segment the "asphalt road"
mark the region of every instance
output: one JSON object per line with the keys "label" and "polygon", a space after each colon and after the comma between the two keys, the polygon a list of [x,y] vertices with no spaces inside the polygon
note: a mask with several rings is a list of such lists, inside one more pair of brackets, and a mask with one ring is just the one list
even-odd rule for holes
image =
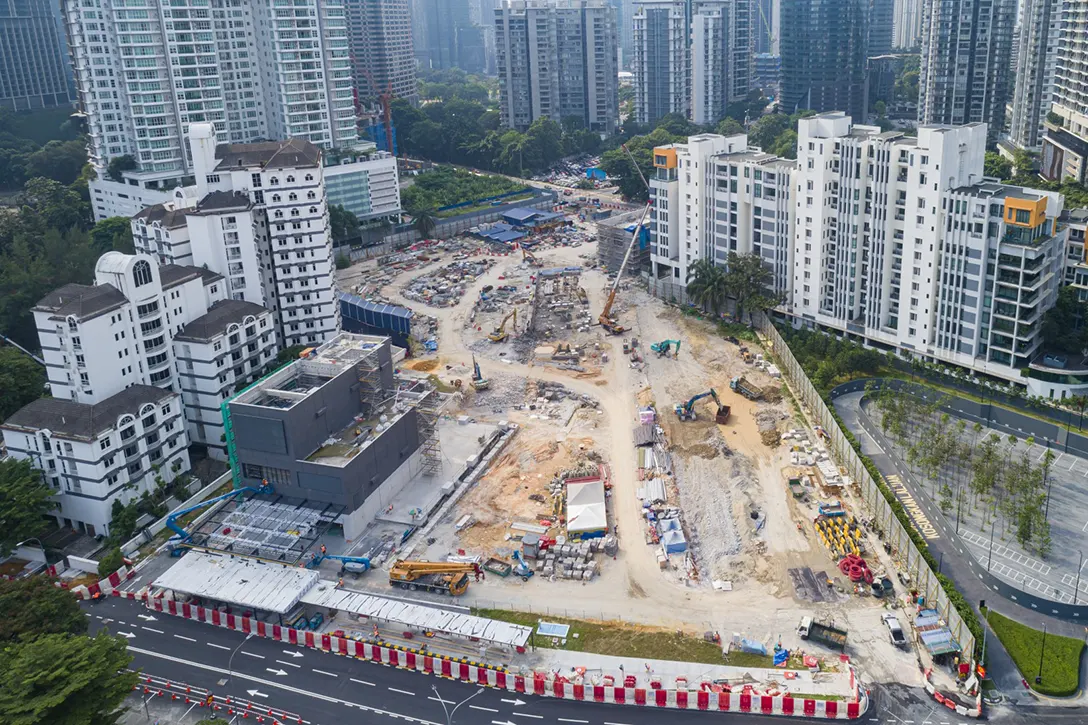
{"label": "asphalt road", "polygon": [[[337,725],[341,723],[387,725],[393,720],[432,725],[447,724],[443,704],[450,709],[462,703],[451,721],[463,725],[552,725],[559,722],[580,725],[660,725],[664,723],[727,723],[731,725],[767,724],[766,716],[693,712],[574,702],[493,690],[259,638],[246,639],[243,634],[147,610],[141,603],[120,599],[109,599],[86,607],[92,633],[104,628],[127,639],[134,667],[155,676],[207,689],[219,695],[243,698],[301,715],[307,725]],[[790,722],[827,722],[800,718],[791,718]]]}

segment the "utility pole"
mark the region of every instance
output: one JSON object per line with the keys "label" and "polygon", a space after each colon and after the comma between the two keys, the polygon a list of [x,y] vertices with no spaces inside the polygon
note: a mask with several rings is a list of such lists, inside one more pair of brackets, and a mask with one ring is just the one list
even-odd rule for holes
{"label": "utility pole", "polygon": [[1045,644],[1047,631],[1045,621],[1043,624],[1041,649],[1039,665],[1038,669],[1038,673],[1035,679],[1035,684],[1040,684],[1042,679],[1041,676],[1042,667],[1045,653]]}

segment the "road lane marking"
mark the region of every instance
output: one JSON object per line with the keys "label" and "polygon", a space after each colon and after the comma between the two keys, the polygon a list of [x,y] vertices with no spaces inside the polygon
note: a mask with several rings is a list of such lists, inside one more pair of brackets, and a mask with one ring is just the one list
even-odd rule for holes
{"label": "road lane marking", "polygon": [[207,645],[218,649],[225,650],[229,650],[232,648],[225,646],[220,645],[213,643],[206,643]]}
{"label": "road lane marking", "polygon": [[[497,713],[498,711],[497,709],[480,706],[474,705],[469,705],[469,708],[488,712]],[[571,721],[574,722],[589,722],[587,721]]]}
{"label": "road lane marking", "polygon": [[328,676],[334,677],[338,677],[338,675],[336,674],[316,669],[311,670],[316,673],[321,674]]}
{"label": "road lane marking", "polygon": [[404,690],[391,687],[387,687],[387,690],[411,696],[415,696],[414,692]]}
{"label": "road lane marking", "polygon": [[293,663],[280,660],[275,660],[277,663],[298,668],[302,667],[300,666],[302,665],[295,664]]}
{"label": "road lane marking", "polygon": [[375,687],[374,683],[369,682],[353,678],[348,678],[353,682],[354,682],[368,686]]}
{"label": "road lane marking", "polygon": [[626,725],[628,724],[622,723],[615,723],[606,721],[605,720],[604,725]]}
{"label": "road lane marking", "polygon": [[590,722],[587,720],[572,719],[562,718],[556,718],[560,722],[574,723],[587,724]]}
{"label": "road lane marking", "polygon": [[149,631],[160,634],[164,634],[163,630],[159,630],[143,626],[141,626],[141,629],[148,631]]}
{"label": "road lane marking", "polygon": [[255,658],[261,659],[265,659],[265,657],[261,655],[253,653],[242,651],[241,654]]}
{"label": "road lane marking", "polygon": [[192,638],[176,634],[172,635],[176,638],[186,641],[191,642],[196,642],[197,640]]}
{"label": "road lane marking", "polygon": [[444,704],[456,704],[456,701],[448,700],[443,699],[439,697],[428,697],[427,700],[437,701]]}
{"label": "road lane marking", "polygon": [[527,717],[537,719],[543,719],[544,716],[527,713],[523,713],[516,712],[512,715],[515,716]]}

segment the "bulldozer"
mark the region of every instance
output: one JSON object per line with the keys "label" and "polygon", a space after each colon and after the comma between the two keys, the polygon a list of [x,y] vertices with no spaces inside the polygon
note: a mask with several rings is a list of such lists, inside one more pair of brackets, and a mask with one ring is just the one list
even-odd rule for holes
{"label": "bulldozer", "polygon": [[459,596],[467,590],[469,583],[468,574],[473,574],[478,578],[481,571],[479,565],[475,563],[438,562],[397,560],[389,570],[389,585],[412,591],[421,590],[455,596]]}

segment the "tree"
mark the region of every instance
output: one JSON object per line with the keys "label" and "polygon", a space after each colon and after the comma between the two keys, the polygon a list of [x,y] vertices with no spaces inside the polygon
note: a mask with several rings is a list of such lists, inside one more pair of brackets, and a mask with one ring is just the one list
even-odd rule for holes
{"label": "tree", "polygon": [[357,237],[359,236],[359,223],[357,217],[343,206],[338,204],[333,204],[328,206],[329,210],[331,231],[334,241],[339,242]]}
{"label": "tree", "polygon": [[76,635],[86,633],[87,621],[76,599],[69,590],[58,587],[47,577],[36,576],[12,581],[0,580],[0,610],[5,614],[0,620],[0,641],[5,643],[19,639],[28,639],[47,634],[63,633]]}
{"label": "tree", "polygon": [[29,641],[9,644],[4,650],[5,667],[0,668],[0,721],[7,725],[115,725],[123,714],[121,706],[138,681],[139,674],[127,670],[133,659],[127,652],[126,640],[101,632],[94,638],[64,634],[46,634]]}
{"label": "tree", "polygon": [[693,303],[699,305],[702,309],[712,311],[716,317],[720,314],[728,296],[727,278],[723,268],[716,266],[711,259],[700,259],[693,264],[688,273],[686,292]]}
{"label": "tree", "polygon": [[87,162],[87,154],[84,142],[79,140],[66,141],[52,140],[26,158],[25,173],[28,178],[44,177],[65,185],[70,185],[78,178],[83,167]]}
{"label": "tree", "polygon": [[414,220],[413,225],[423,239],[429,239],[433,237],[437,227],[437,223],[435,219],[430,213],[425,211],[417,214]]}
{"label": "tree", "polygon": [[11,551],[18,542],[40,535],[46,526],[45,515],[54,507],[51,498],[53,492],[43,481],[41,473],[32,468],[29,460],[18,460],[10,457],[0,460],[0,522],[4,522],[0,530],[0,555]]}
{"label": "tree", "polygon": [[12,346],[0,347],[0,422],[24,406],[43,395],[46,378],[44,368],[26,354]]}
{"label": "tree", "polygon": [[988,177],[996,178],[1000,180],[1005,180],[1010,179],[1013,175],[1012,163],[998,152],[991,152],[987,151],[985,155],[984,175]]}
{"label": "tree", "polygon": [[132,500],[127,504],[123,504],[120,499],[115,499],[111,508],[110,536],[109,541],[118,544],[128,541],[135,534],[140,513],[138,500]]}
{"label": "tree", "polygon": [[749,143],[767,151],[774,146],[777,138],[786,131],[792,130],[793,126],[790,121],[790,116],[780,113],[760,117],[748,128]]}
{"label": "tree", "polygon": [[111,217],[96,223],[90,230],[91,243],[98,254],[103,254],[110,251],[118,251],[128,254],[134,253],[132,233],[130,220],[126,217]]}
{"label": "tree", "polygon": [[76,192],[72,191],[62,184],[51,179],[38,177],[29,179],[24,186],[23,190],[16,198],[16,202],[23,210],[40,217],[45,226],[62,231],[66,231],[73,227],[83,228],[89,216],[89,211]]}
{"label": "tree", "polygon": [[104,578],[117,571],[124,565],[124,560],[123,555],[119,546],[115,546],[102,555],[99,560],[98,571],[99,576]]}
{"label": "tree", "polygon": [[718,134],[728,136],[745,133],[745,130],[743,125],[735,119],[727,117],[721,120],[718,125],[716,130]]}
{"label": "tree", "polygon": [[1075,355],[1080,355],[1088,344],[1088,336],[1084,327],[1085,305],[1079,300],[1076,288],[1069,286],[1060,289],[1055,305],[1044,314],[1041,333],[1048,350]]}
{"label": "tree", "polygon": [[107,174],[108,178],[116,182],[124,181],[123,172],[135,170],[139,167],[136,160],[132,155],[123,155],[112,158],[109,162],[107,168]]}
{"label": "tree", "polygon": [[727,260],[726,285],[737,302],[737,318],[742,318],[745,311],[750,315],[753,310],[763,311],[777,305],[777,300],[768,289],[773,282],[773,273],[763,262],[760,256],[752,254],[741,255],[730,251]]}

